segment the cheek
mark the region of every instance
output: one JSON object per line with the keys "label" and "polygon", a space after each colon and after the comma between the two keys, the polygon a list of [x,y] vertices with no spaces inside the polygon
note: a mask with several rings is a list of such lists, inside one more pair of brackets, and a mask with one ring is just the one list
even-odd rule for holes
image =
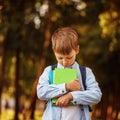
{"label": "cheek", "polygon": [[76,57],[74,57],[71,61],[72,64],[74,62]]}
{"label": "cheek", "polygon": [[63,60],[57,59],[57,60],[60,64],[62,61]]}
{"label": "cheek", "polygon": [[73,59],[69,62],[72,64],[73,64],[75,60]]}
{"label": "cheek", "polygon": [[75,59],[76,58],[72,58],[72,59],[67,61],[68,65],[72,65],[74,63]]}

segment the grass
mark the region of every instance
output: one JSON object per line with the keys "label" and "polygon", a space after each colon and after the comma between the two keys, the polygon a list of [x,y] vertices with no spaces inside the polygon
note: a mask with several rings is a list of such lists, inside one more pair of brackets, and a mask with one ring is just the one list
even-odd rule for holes
{"label": "grass", "polygon": [[[14,110],[12,109],[7,109],[3,111],[2,112],[2,113],[0,117],[0,120],[14,120]],[[35,113],[34,120],[41,120],[41,115],[42,117],[43,112],[39,110],[36,110]],[[25,116],[21,113],[20,112],[18,118],[19,116],[19,120],[29,120],[29,114],[26,114],[26,118],[23,117]]]}
{"label": "grass", "polygon": [[[5,109],[4,111],[3,109],[1,116],[0,115],[0,120],[14,120],[14,110],[12,109]],[[34,120],[41,120],[41,115],[42,117],[43,111],[42,110],[35,110]],[[24,114],[20,113],[19,114],[19,120],[30,120],[29,117],[29,113],[26,113],[26,118],[24,118]],[[111,120],[111,116],[113,118],[115,118],[116,112],[112,112],[111,114],[108,114],[106,120]],[[101,116],[100,111],[96,113],[96,116]],[[120,111],[117,117],[118,120],[120,120]]]}

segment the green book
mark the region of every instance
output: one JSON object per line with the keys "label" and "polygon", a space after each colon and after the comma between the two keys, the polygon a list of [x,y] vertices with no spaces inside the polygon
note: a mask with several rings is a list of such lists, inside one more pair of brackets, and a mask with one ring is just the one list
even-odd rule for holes
{"label": "green book", "polygon": [[[53,84],[57,84],[56,85],[69,82],[72,80],[77,78],[77,69],[63,68],[57,68],[54,70],[53,79]],[[53,98],[52,100],[52,104],[53,102],[55,104],[57,100],[57,98]]]}

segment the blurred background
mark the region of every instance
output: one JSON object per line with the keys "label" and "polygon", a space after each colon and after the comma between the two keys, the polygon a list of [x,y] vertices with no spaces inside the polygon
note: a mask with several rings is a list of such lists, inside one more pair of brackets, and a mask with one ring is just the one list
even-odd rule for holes
{"label": "blurred background", "polygon": [[78,63],[92,68],[103,94],[101,102],[98,104],[93,106],[93,112],[89,114],[91,114],[92,120],[120,120],[120,77],[119,79],[120,72],[119,67],[120,69],[120,1],[118,0],[0,0],[0,120],[40,120],[45,107],[45,102],[37,99],[36,94],[36,86],[39,77],[47,65],[51,65],[56,63],[55,57],[51,48],[51,35],[56,28],[64,26],[70,26],[77,30],[79,37],[80,49],[80,53],[77,57]]}

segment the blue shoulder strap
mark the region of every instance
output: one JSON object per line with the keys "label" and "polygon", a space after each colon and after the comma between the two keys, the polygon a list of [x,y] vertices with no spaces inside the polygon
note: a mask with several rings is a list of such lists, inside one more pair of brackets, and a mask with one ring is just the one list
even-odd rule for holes
{"label": "blue shoulder strap", "polygon": [[57,68],[57,64],[53,65],[52,64],[51,69],[49,75],[49,83],[52,84],[53,84],[53,73],[55,68]]}
{"label": "blue shoulder strap", "polygon": [[49,84],[53,84],[53,70],[50,70],[49,75]]}
{"label": "blue shoulder strap", "polygon": [[82,66],[79,65],[79,67],[81,74],[83,86],[86,91],[86,67]]}
{"label": "blue shoulder strap", "polygon": [[[86,67],[84,66],[79,66],[80,72],[81,70],[82,81],[84,89],[86,90],[87,86],[86,85]],[[91,109],[90,105],[88,105],[89,109],[89,112],[92,112],[92,107]]]}
{"label": "blue shoulder strap", "polygon": [[52,64],[52,69],[53,71],[56,67],[57,69],[57,64],[53,65]]}

